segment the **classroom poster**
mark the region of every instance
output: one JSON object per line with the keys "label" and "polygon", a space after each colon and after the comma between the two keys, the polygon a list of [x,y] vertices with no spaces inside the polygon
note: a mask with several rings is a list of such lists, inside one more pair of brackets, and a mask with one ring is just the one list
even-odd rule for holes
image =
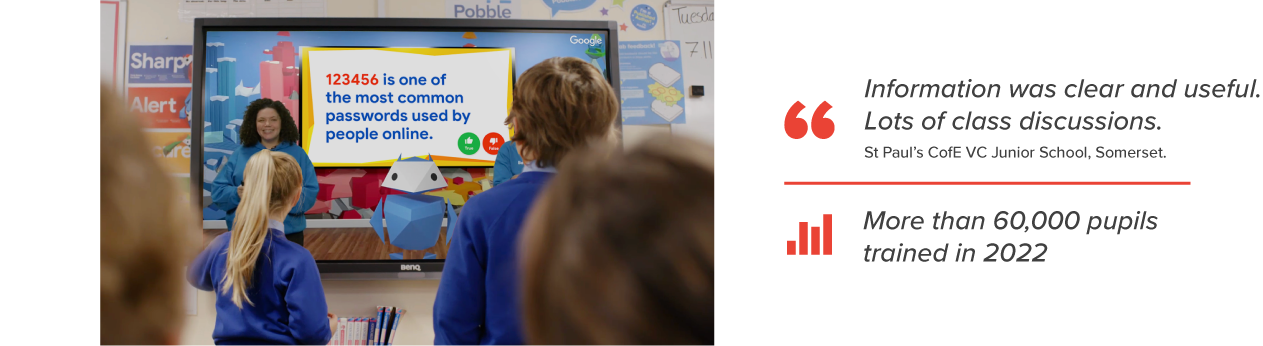
{"label": "classroom poster", "polygon": [[191,84],[191,75],[187,71],[193,63],[191,45],[130,45],[127,61],[128,66],[127,83],[134,83]]}
{"label": "classroom poster", "polygon": [[[168,173],[178,177],[189,177],[191,160],[189,111],[188,106],[191,100],[192,54],[192,45],[129,45],[126,63],[126,85],[125,102],[129,113],[141,117],[141,124],[153,154]],[[188,178],[183,178],[184,185],[188,185]]]}
{"label": "classroom poster", "polygon": [[450,18],[493,19],[518,19],[522,18],[521,3],[525,0],[497,0],[493,1],[481,0],[446,0],[445,13],[445,17]]}
{"label": "classroom poster", "polygon": [[555,18],[559,12],[568,12],[581,11],[595,4],[596,0],[543,0],[544,4],[550,8],[550,17]]}
{"label": "classroom poster", "polygon": [[625,125],[677,124],[686,124],[686,116],[682,62],[681,63],[679,41],[671,40],[654,40],[650,41],[624,41],[619,43],[619,55],[622,107],[622,116]]}
{"label": "classroom poster", "polygon": [[156,131],[150,130],[145,132],[149,143],[149,148],[154,156],[158,158],[162,167],[172,174],[188,175],[191,164],[191,144],[190,131],[186,130],[162,131]]}
{"label": "classroom poster", "polygon": [[185,86],[163,87],[128,87],[126,97],[128,108],[131,113],[142,117],[142,125],[146,128],[177,129],[190,129],[189,119],[185,113],[191,86]]}
{"label": "classroom poster", "polygon": [[656,12],[650,5],[641,4],[634,7],[629,15],[629,19],[634,27],[642,31],[647,31],[652,29],[658,23],[658,17]]}

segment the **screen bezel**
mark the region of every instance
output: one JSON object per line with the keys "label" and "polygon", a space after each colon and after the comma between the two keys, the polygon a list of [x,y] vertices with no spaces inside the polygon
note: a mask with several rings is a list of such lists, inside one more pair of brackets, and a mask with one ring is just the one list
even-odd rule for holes
{"label": "screen bezel", "polygon": [[[202,101],[204,92],[205,56],[206,35],[208,31],[465,31],[488,32],[603,32],[607,39],[605,76],[612,86],[617,98],[621,98],[619,85],[615,82],[619,72],[618,57],[618,29],[615,21],[573,21],[551,20],[419,18],[196,18],[194,24],[193,67],[197,69],[193,75],[192,85],[193,99],[192,124],[204,124],[204,106]],[[442,272],[445,260],[422,260],[328,260],[316,261],[321,273],[379,273]],[[191,180],[191,191],[202,191],[203,169],[204,132],[191,127],[191,131],[203,134],[192,138],[193,151],[190,164]],[[190,203],[198,208],[197,214],[201,215],[202,193],[190,193]],[[621,139],[622,121],[615,121],[616,125]]]}

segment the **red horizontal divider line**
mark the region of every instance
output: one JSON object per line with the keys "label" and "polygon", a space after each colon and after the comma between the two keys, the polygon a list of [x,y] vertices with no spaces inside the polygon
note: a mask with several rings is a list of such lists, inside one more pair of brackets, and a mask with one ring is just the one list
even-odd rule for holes
{"label": "red horizontal divider line", "polygon": [[815,182],[807,181],[786,181],[783,185],[812,185],[816,186],[823,185],[1191,185],[1190,181],[819,181]]}

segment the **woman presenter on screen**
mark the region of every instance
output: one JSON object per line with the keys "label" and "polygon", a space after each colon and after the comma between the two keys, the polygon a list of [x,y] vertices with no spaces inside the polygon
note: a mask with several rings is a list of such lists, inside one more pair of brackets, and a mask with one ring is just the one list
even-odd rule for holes
{"label": "woman presenter on screen", "polygon": [[493,180],[492,187],[497,186],[504,182],[517,177],[524,170],[524,164],[517,150],[517,146],[514,142],[510,141],[501,146],[496,158],[493,171]]}
{"label": "woman presenter on screen", "polygon": [[250,103],[245,113],[240,131],[241,145],[227,158],[224,166],[214,181],[212,194],[213,202],[222,210],[227,212],[226,220],[228,229],[232,229],[237,207],[241,201],[241,191],[243,186],[245,165],[248,159],[259,151],[268,150],[286,153],[294,157],[302,169],[302,187],[300,200],[287,214],[283,223],[286,238],[300,245],[303,244],[303,231],[306,227],[306,219],[304,213],[314,205],[319,187],[314,167],[304,150],[297,144],[299,134],[296,124],[288,111],[281,102],[263,98]]}

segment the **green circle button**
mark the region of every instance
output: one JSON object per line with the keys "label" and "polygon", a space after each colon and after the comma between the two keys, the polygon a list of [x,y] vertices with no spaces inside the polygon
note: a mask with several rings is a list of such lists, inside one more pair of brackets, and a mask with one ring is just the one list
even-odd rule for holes
{"label": "green circle button", "polygon": [[477,135],[471,132],[467,132],[458,137],[458,147],[460,151],[466,155],[472,155],[478,152],[481,141]]}

